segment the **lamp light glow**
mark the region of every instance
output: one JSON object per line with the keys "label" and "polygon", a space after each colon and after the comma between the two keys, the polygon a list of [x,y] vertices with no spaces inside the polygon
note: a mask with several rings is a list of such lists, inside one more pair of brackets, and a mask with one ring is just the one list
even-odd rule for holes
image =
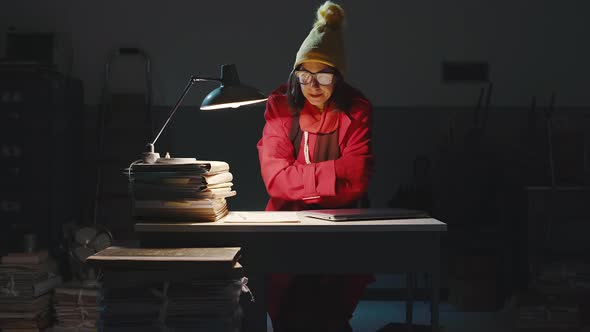
{"label": "lamp light glow", "polygon": [[165,122],[157,134],[154,140],[146,145],[146,151],[142,154],[144,163],[153,163],[158,160],[159,154],[154,151],[154,145],[177,110],[190,89],[196,82],[205,81],[213,81],[222,82],[220,86],[209,93],[204,99],[200,107],[201,110],[214,110],[226,108],[236,108],[244,105],[248,105],[265,101],[268,98],[254,88],[241,84],[235,65],[232,64],[228,65],[222,65],[221,70],[221,78],[211,78],[192,76],[171,111]]}
{"label": "lamp light glow", "polygon": [[267,98],[262,99],[248,101],[230,103],[220,104],[205,106],[201,106],[200,110],[214,110],[226,108],[237,108],[241,106],[244,106],[261,102],[267,100]]}
{"label": "lamp light glow", "polygon": [[222,67],[221,80],[221,86],[220,86],[209,93],[204,99],[200,108],[202,110],[214,110],[224,108],[236,108],[244,105],[253,104],[268,99],[255,88],[241,84],[235,65],[226,65]]}

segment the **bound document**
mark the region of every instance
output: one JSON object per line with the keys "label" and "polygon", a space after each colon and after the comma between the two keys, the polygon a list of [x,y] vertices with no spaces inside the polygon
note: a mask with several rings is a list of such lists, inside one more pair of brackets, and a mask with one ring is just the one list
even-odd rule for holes
{"label": "bound document", "polygon": [[188,269],[194,268],[201,269],[217,268],[224,269],[232,269],[240,257],[240,247],[204,248],[139,248],[109,247],[87,258],[89,263],[98,267],[112,268],[123,267],[129,268],[154,267],[167,267],[183,265]]}

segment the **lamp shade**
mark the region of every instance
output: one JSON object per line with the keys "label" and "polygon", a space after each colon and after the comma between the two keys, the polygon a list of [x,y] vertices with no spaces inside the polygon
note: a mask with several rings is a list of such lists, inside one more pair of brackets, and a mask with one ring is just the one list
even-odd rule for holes
{"label": "lamp shade", "polygon": [[232,64],[232,65],[222,65],[221,82],[221,86],[210,92],[203,100],[200,109],[203,110],[211,110],[225,108],[236,108],[241,106],[265,101],[268,98],[265,96],[255,88],[241,84],[237,71],[236,66]]}

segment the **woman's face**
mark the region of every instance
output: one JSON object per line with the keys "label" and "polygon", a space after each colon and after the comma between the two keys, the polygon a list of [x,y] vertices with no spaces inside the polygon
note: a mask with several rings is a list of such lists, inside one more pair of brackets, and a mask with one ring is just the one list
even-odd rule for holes
{"label": "woman's face", "polygon": [[[304,84],[299,80],[302,92],[306,99],[313,105],[322,110],[334,91],[335,78],[334,75],[330,83],[326,85],[326,77],[320,79],[316,76],[312,77],[308,84]],[[299,71],[308,72],[312,74],[323,73],[334,73],[334,69],[331,67],[321,63],[315,62],[307,62],[302,65]],[[325,84],[320,84],[321,82]]]}

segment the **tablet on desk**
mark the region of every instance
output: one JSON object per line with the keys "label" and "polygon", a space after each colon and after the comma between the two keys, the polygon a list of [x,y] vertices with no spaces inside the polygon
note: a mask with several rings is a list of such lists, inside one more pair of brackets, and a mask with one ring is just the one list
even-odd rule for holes
{"label": "tablet on desk", "polygon": [[354,209],[334,209],[308,210],[300,211],[299,214],[304,217],[308,217],[313,218],[330,221],[356,221],[365,220],[388,219],[399,219],[422,218],[428,218],[429,216],[426,212],[417,210],[390,208],[366,208],[364,209],[356,208]]}

